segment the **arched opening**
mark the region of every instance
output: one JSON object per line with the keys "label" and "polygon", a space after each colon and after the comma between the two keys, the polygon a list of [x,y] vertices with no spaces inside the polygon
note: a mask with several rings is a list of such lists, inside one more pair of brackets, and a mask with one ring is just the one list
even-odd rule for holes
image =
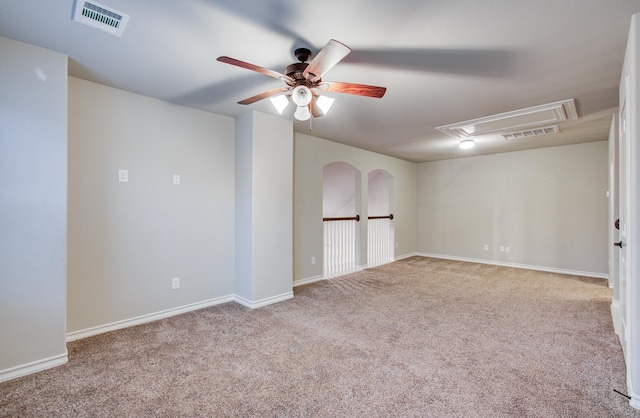
{"label": "arched opening", "polygon": [[324,277],[332,277],[356,270],[359,260],[360,235],[358,226],[360,207],[360,172],[354,167],[349,164],[341,162],[334,162],[323,167],[323,213],[324,235]]}
{"label": "arched opening", "polygon": [[392,206],[393,200],[393,176],[384,170],[379,169],[370,172],[368,175],[368,222],[367,227],[368,231],[367,248],[367,264],[369,267],[388,263],[394,261],[394,233],[393,210]]}

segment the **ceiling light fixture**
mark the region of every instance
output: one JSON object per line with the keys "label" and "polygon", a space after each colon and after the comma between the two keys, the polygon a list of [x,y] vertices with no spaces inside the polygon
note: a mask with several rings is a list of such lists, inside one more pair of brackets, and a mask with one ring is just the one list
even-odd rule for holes
{"label": "ceiling light fixture", "polygon": [[475,143],[473,139],[462,139],[464,140],[460,140],[458,145],[460,149],[470,149],[474,147],[475,145]]}
{"label": "ceiling light fixture", "polygon": [[296,105],[301,106],[308,106],[312,99],[312,94],[311,90],[307,87],[303,85],[299,85],[293,89],[292,94],[292,99]]}
{"label": "ceiling light fixture", "polygon": [[308,106],[313,98],[311,90],[308,87],[303,85],[299,85],[293,89],[292,94],[292,99],[294,103],[298,106],[294,114],[294,116],[297,120],[304,121],[308,120],[311,115]]}
{"label": "ceiling light fixture", "polygon": [[310,106],[313,106],[314,116],[326,115],[336,99],[318,94],[317,90],[313,91],[305,85],[299,85],[292,90],[290,94],[280,94],[269,98],[271,102],[278,114],[282,114],[288,105],[290,98],[295,103],[297,107],[294,114],[295,119],[301,121],[309,120],[312,116]]}
{"label": "ceiling light fixture", "polygon": [[309,120],[311,115],[308,106],[298,106],[294,114],[294,116],[297,120],[304,121]]}
{"label": "ceiling light fixture", "polygon": [[289,102],[289,98],[285,95],[279,95],[270,98],[271,103],[279,114],[282,114],[285,108],[288,106]]}
{"label": "ceiling light fixture", "polygon": [[335,100],[336,99],[332,98],[326,96],[318,95],[316,99],[316,103],[317,107],[321,110],[324,115],[326,115],[332,106]]}
{"label": "ceiling light fixture", "polygon": [[[299,85],[291,91],[291,99],[297,106],[294,116],[296,120],[305,121],[311,118],[310,106],[314,96],[312,91],[306,85]],[[335,100],[336,99],[317,94],[314,104],[314,109],[321,111],[323,115],[327,115]],[[270,97],[271,102],[278,114],[282,114],[289,103],[289,96],[284,94]]]}

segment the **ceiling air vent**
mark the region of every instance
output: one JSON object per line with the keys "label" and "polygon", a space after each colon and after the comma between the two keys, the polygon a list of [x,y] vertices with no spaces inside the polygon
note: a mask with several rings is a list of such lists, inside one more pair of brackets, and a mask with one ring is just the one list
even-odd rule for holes
{"label": "ceiling air vent", "polygon": [[103,31],[117,36],[121,36],[130,16],[123,13],[96,2],[91,1],[75,0],[72,18],[73,20],[91,27],[99,29]]}
{"label": "ceiling air vent", "polygon": [[546,135],[550,135],[559,133],[559,129],[558,126],[549,126],[551,127],[539,128],[522,131],[503,134],[503,137],[508,140],[528,138],[533,137]]}

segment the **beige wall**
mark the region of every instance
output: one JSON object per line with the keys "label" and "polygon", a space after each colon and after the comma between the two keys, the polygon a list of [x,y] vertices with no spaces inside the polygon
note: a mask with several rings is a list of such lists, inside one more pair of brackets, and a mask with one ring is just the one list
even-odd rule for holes
{"label": "beige wall", "polygon": [[[416,237],[415,216],[416,200],[415,193],[416,187],[415,164],[409,162],[344,145],[303,134],[296,133],[294,143],[294,282],[317,278],[323,275],[323,226],[322,222],[323,208],[323,166],[333,162],[344,162],[350,164],[360,171],[361,198],[361,211],[360,216],[366,219],[367,213],[367,193],[368,173],[377,169],[383,169],[393,176],[394,193],[392,206],[394,211],[395,237],[398,247],[395,251],[396,258],[415,252]],[[361,242],[367,243],[366,222],[360,222],[361,230]],[[362,245],[360,256],[361,264],[366,264],[366,245]],[[316,264],[310,264],[313,256],[316,260]]]}
{"label": "beige wall", "polygon": [[[418,164],[417,175],[418,252],[423,253],[590,273],[605,277],[608,271],[607,206],[607,176],[608,146],[606,141],[590,143]],[[500,252],[500,246],[509,247],[510,252]],[[489,244],[489,251],[484,250],[484,244]]]}
{"label": "beige wall", "polygon": [[[232,296],[234,291],[234,119],[156,100],[74,78],[69,78],[69,207],[68,284],[68,332],[77,332],[176,308]],[[119,183],[118,169],[128,169],[129,183]],[[181,289],[171,290],[171,281],[175,276],[181,279]],[[173,174],[181,175],[181,185],[173,185]]]}

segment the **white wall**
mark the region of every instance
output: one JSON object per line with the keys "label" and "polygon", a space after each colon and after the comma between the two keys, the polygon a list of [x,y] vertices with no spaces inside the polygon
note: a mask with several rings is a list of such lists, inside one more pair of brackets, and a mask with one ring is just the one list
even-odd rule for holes
{"label": "white wall", "polygon": [[[346,162],[360,171],[361,196],[360,200],[362,205],[360,216],[366,220],[368,213],[367,181],[369,172],[378,169],[383,169],[394,177],[394,201],[392,205],[394,209],[395,236],[398,244],[395,254],[396,258],[414,253],[416,242],[416,187],[415,164],[409,162],[363,150],[303,134],[295,133],[294,148],[294,282],[301,282],[322,277],[323,237],[323,196],[323,166],[333,162]],[[362,244],[367,242],[366,226],[367,222],[360,222]],[[366,244],[361,246],[360,260],[367,260]],[[313,256],[316,260],[316,264],[310,263]]]}
{"label": "white wall", "polygon": [[258,307],[293,297],[292,286],[292,221],[293,167],[293,123],[288,120],[253,111],[240,116],[236,122],[236,152],[237,156],[236,173],[236,252],[235,256],[236,270],[236,300],[250,307]]}
{"label": "white wall", "polygon": [[[69,193],[68,328],[69,333],[99,331],[113,324],[195,304],[211,304],[234,295],[234,119],[157,100],[74,78],[69,79]],[[129,183],[118,182],[118,169],[128,169]],[[180,290],[171,290],[171,281],[175,276],[181,279]],[[173,185],[173,174],[181,175],[181,185]]]}
{"label": "white wall", "polygon": [[0,381],[63,363],[67,357],[65,340],[67,199],[67,56],[0,37],[0,304]]}
{"label": "white wall", "polygon": [[[609,243],[607,233],[607,180],[608,146],[606,140],[590,143],[418,164],[417,176],[418,252],[422,253],[492,261],[586,273],[606,277],[608,270],[607,256]],[[509,246],[510,252],[500,252],[500,246]],[[489,251],[484,250],[484,244],[489,244]]]}

